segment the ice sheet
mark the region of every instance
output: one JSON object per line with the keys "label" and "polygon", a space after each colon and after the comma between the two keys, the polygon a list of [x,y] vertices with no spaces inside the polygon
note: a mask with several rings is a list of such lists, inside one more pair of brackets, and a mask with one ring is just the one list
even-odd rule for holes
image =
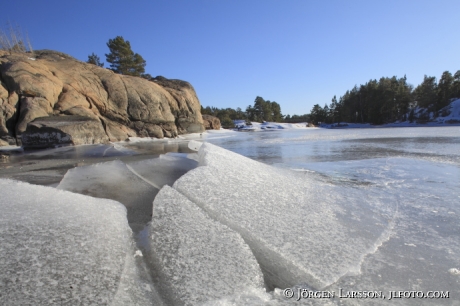
{"label": "ice sheet", "polygon": [[143,253],[139,250],[135,250],[132,248],[126,256],[125,265],[115,297],[110,305],[113,306],[138,305],[146,306],[150,305],[155,306],[162,306],[164,304],[161,298],[153,284],[149,271],[143,259]]}
{"label": "ice sheet", "polygon": [[57,188],[91,196],[99,198],[109,198],[120,202],[125,205],[128,211],[128,221],[136,230],[142,228],[151,218],[153,199],[159,190],[135,174],[120,160],[113,161],[75,168],[68,171]]}
{"label": "ice sheet", "polygon": [[251,248],[262,268],[268,288],[284,288],[305,282],[311,287],[319,289],[331,284],[347,273],[359,273],[364,256],[374,251],[388,236],[397,208],[397,199],[390,198],[380,190],[375,190],[368,186],[360,187],[350,187],[339,190],[335,186],[295,172],[275,168],[249,159],[205,142],[199,150],[199,167],[189,172],[176,181],[173,187],[204,209],[211,217],[225,224],[242,235]]}
{"label": "ice sheet", "polygon": [[258,264],[249,248],[239,234],[234,232],[226,226],[212,220],[197,206],[175,190],[165,185],[155,199],[151,229],[151,242],[152,264],[161,277],[161,292],[171,305],[199,305],[206,302],[237,294],[242,294],[254,291],[264,293],[263,284],[263,277]]}
{"label": "ice sheet", "polygon": [[114,299],[125,265],[125,259],[132,245],[131,231],[126,220],[126,210],[124,206],[112,200],[98,199],[48,187],[37,186],[15,181],[0,179],[0,187],[2,194],[0,201],[0,287],[0,305],[96,305],[108,304]]}
{"label": "ice sheet", "polygon": [[196,167],[198,163],[194,160],[185,157],[188,155],[185,153],[175,153],[178,154],[185,154],[180,156],[174,155],[162,155],[158,158],[129,163],[128,164],[129,168],[144,179],[157,188],[160,189],[165,185],[171,186],[178,178],[190,170]]}
{"label": "ice sheet", "polygon": [[61,147],[44,150],[30,151],[25,152],[30,156],[39,159],[48,159],[52,158],[59,159],[65,159],[72,158],[76,159],[80,158],[103,157],[109,157],[129,155],[135,155],[136,152],[125,148],[117,144],[97,144],[93,145],[67,146]]}
{"label": "ice sheet", "polygon": [[[380,248],[365,258],[359,275],[344,277],[329,289],[336,291],[340,288],[346,291],[365,288],[384,292],[389,299],[389,291],[398,291],[402,288],[426,292],[430,290],[450,291],[451,299],[426,300],[414,299],[405,299],[403,305],[420,305],[421,301],[433,305],[453,305],[458,299],[459,277],[449,272],[451,268],[460,266],[460,224],[459,220],[460,212],[459,200],[460,180],[460,168],[447,163],[430,162],[425,160],[404,158],[383,158],[341,162],[304,164],[305,168],[323,173],[337,185],[345,185],[352,181],[364,181],[380,187],[385,186],[387,192],[398,196],[399,200],[398,216],[392,230],[393,234]],[[377,305],[381,304],[386,305],[385,301],[373,302]]]}

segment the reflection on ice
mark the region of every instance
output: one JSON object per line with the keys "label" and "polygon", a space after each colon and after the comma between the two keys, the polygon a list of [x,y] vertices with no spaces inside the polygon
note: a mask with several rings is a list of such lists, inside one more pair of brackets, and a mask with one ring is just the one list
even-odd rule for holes
{"label": "reflection on ice", "polygon": [[89,166],[79,167],[69,170],[60,183],[57,188],[100,198],[107,198],[115,200],[125,205],[128,211],[128,223],[136,225],[136,229],[141,227],[150,220],[151,216],[152,202],[158,190],[133,173],[123,162],[117,160],[109,162],[102,163]]}
{"label": "reflection on ice", "polygon": [[184,157],[177,157],[169,155],[161,155],[159,158],[146,160],[130,163],[128,165],[131,171],[133,171],[155,187],[159,189],[165,185],[171,186],[178,178],[197,166],[197,161]]}
{"label": "reflection on ice", "polygon": [[134,154],[134,152],[122,146],[115,143],[116,144],[102,144],[92,145],[70,146],[61,147],[48,150],[26,151],[27,155],[34,158],[43,159],[56,158],[60,159],[79,158],[102,157],[113,157],[117,156],[130,155]]}

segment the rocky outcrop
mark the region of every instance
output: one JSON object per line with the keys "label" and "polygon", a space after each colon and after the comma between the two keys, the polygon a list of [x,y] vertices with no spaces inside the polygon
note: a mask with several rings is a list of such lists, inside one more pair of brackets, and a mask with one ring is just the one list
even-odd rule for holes
{"label": "rocky outcrop", "polygon": [[219,119],[217,117],[209,115],[202,115],[203,123],[206,130],[218,130],[221,128],[221,124]]}
{"label": "rocky outcrop", "polygon": [[38,118],[29,123],[27,129],[21,136],[23,146],[29,148],[42,148],[53,147],[57,145],[71,145],[92,144],[105,143],[109,142],[109,138],[106,134],[100,121],[96,119],[80,116],[49,116]]}
{"label": "rocky outcrop", "polygon": [[[149,137],[174,137],[182,133],[200,132],[204,130],[199,101],[193,88],[189,83],[179,80],[171,80],[161,77],[148,80],[141,78],[116,74],[110,70],[76,60],[70,56],[56,51],[43,50],[30,53],[9,54],[0,50],[0,140],[10,143],[22,138],[26,146],[39,140],[30,135],[45,135],[51,129],[61,136],[61,140],[69,136],[72,144],[97,143],[107,141],[122,141],[132,136]],[[88,134],[89,124],[95,129],[92,135]],[[100,135],[101,128],[107,138]],[[53,117],[53,119],[44,119],[44,117]],[[55,130],[61,130],[61,135]]]}

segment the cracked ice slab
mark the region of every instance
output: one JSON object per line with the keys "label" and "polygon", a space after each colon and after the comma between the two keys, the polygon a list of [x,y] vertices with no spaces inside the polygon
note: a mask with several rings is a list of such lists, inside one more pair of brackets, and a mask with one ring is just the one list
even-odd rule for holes
{"label": "cracked ice slab", "polygon": [[126,257],[132,247],[131,231],[126,220],[126,208],[120,203],[106,199],[98,199],[48,187],[38,186],[20,182],[0,179],[0,187],[2,194],[0,201],[0,287],[0,305],[49,305],[53,304],[66,305],[94,305],[109,304],[114,300],[125,266]]}
{"label": "cracked ice slab", "polygon": [[161,278],[160,290],[163,297],[172,305],[200,305],[206,302],[217,300],[225,296],[232,296],[257,292],[263,295],[265,291],[263,287],[263,277],[260,268],[249,247],[239,235],[224,225],[211,219],[197,206],[180,193],[168,186],[164,186],[158,194],[153,204],[153,214],[150,232],[151,254],[151,260],[154,268]]}
{"label": "cracked ice slab", "polygon": [[107,198],[115,200],[125,205],[128,211],[128,222],[131,224],[137,224],[140,228],[151,219],[152,203],[155,196],[158,192],[158,189],[154,187],[143,179],[131,171],[122,161],[116,160],[72,169],[67,172],[57,188],[77,193],[84,194],[100,198]]}
{"label": "cracked ice slab", "polygon": [[277,168],[263,164],[205,142],[199,150],[199,167],[190,171],[174,183],[173,187],[199,206],[213,218],[240,233],[255,255],[264,273],[266,284],[270,287],[284,288],[298,284],[305,283],[314,288],[323,288],[333,283],[346,273],[359,273],[362,260],[368,254],[374,251],[387,237],[392,225],[387,221],[395,216],[396,204],[383,190],[375,190],[368,186],[339,188],[315,176]]}
{"label": "cracked ice slab", "polygon": [[159,189],[166,185],[172,186],[177,179],[184,174],[197,166],[197,161],[187,158],[182,155],[161,155],[157,158],[139,161],[128,164],[129,168],[152,185]]}

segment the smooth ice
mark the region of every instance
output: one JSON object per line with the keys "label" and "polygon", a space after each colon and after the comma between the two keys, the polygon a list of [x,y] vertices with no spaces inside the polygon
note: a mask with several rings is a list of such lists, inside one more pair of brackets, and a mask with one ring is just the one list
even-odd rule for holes
{"label": "smooth ice", "polygon": [[335,186],[292,171],[275,168],[249,159],[205,142],[199,150],[199,167],[189,172],[176,181],[173,187],[199,206],[211,216],[241,234],[251,248],[262,268],[268,288],[284,288],[305,282],[311,287],[320,289],[333,283],[346,274],[359,273],[361,262],[367,254],[373,252],[387,237],[388,230],[397,211],[397,199],[389,198],[379,190],[354,188],[349,188],[345,192],[339,192]]}
{"label": "smooth ice", "polygon": [[116,301],[115,296],[125,269],[126,258],[132,248],[131,232],[126,219],[126,208],[121,204],[111,200],[93,198],[47,187],[32,185],[25,183],[0,179],[2,194],[0,201],[0,276],[0,305],[96,305],[109,304]]}
{"label": "smooth ice", "polygon": [[152,208],[152,203],[159,190],[165,185],[172,185],[174,181],[191,169],[197,167],[197,162],[184,156],[177,156],[161,155],[157,158],[125,163],[119,160],[117,160],[69,169],[57,188],[100,198],[109,198],[120,202],[126,206],[128,210],[128,221],[136,232],[142,229],[145,224],[151,220]]}
{"label": "smooth ice", "polygon": [[250,249],[241,236],[222,224],[211,219],[197,206],[180,193],[168,186],[164,186],[155,199],[153,207],[153,215],[150,233],[150,238],[152,263],[156,271],[160,276],[160,292],[169,305],[199,305],[228,296],[242,295],[254,292],[265,294],[262,274],[259,266]]}
{"label": "smooth ice", "polygon": [[194,160],[185,157],[181,155],[168,155],[162,155],[158,158],[129,163],[128,162],[128,167],[137,174],[144,179],[157,188],[160,189],[165,185],[172,186],[175,181],[181,176],[190,170],[196,167],[198,163]]}
{"label": "smooth ice", "polygon": [[135,230],[141,229],[151,219],[152,203],[155,196],[159,190],[134,173],[123,162],[118,160],[70,169],[66,174],[60,183],[56,188],[100,198],[108,198],[120,202],[126,206],[128,213],[128,221]]}
{"label": "smooth ice", "polygon": [[[430,290],[449,291],[452,298],[426,301],[438,305],[452,305],[452,300],[458,300],[459,276],[451,272],[460,266],[460,224],[458,220],[460,213],[459,199],[460,183],[460,168],[446,163],[404,158],[383,158],[363,160],[304,164],[303,167],[321,174],[338,186],[344,186],[358,182],[363,182],[383,188],[389,193],[398,197],[398,212],[387,240],[378,249],[363,260],[360,274],[343,278],[329,288],[336,291],[340,288],[346,291],[356,288],[367,288],[384,292],[388,298],[390,289],[396,291],[400,289],[426,291]],[[407,299],[404,304],[420,305],[421,300]]]}

